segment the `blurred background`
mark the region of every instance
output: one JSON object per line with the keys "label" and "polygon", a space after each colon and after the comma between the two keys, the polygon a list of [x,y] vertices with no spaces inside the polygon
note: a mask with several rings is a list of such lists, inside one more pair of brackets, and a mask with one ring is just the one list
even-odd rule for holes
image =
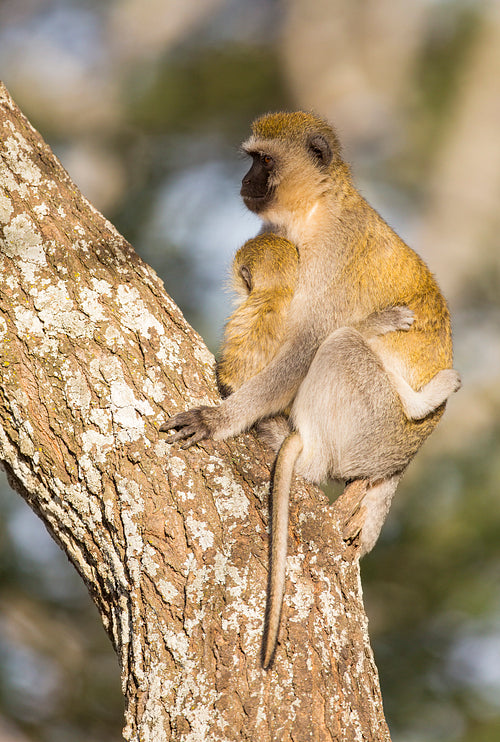
{"label": "blurred background", "polygon": [[[83,192],[118,228],[163,278],[167,289],[214,352],[231,305],[225,286],[232,252],[258,230],[258,222],[239,202],[239,182],[247,167],[237,148],[257,113],[284,108],[311,108],[335,122],[360,190],[400,234],[426,259],[448,297],[454,320],[456,362],[464,387],[451,401],[440,427],[409,469],[376,550],[363,561],[363,582],[372,640],[394,742],[496,742],[500,737],[500,209],[500,9],[499,2],[452,0],[118,0],[0,0],[0,75],[21,108],[45,137]],[[0,494],[0,742],[108,742],[121,739],[122,708],[117,662],[84,587],[42,525],[2,479]]]}

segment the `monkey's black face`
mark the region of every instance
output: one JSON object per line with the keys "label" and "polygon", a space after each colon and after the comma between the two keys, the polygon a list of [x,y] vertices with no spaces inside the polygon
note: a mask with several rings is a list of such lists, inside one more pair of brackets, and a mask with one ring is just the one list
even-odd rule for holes
{"label": "monkey's black face", "polygon": [[243,178],[240,192],[246,206],[253,212],[258,213],[267,207],[272,201],[274,194],[274,188],[270,183],[270,176],[274,169],[275,163],[271,156],[261,153],[250,153],[253,160],[252,165],[250,169]]}

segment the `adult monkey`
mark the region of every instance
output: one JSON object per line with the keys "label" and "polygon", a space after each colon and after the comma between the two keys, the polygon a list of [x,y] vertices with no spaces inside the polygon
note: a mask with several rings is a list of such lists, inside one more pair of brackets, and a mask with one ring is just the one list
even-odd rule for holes
{"label": "adult monkey", "polygon": [[[299,268],[295,291],[288,310],[285,338],[272,361],[216,407],[202,406],[173,416],[161,429],[178,429],[169,442],[184,440],[186,447],[209,437],[220,440],[239,433],[290,408],[289,430],[278,455],[272,506],[287,514],[289,488],[293,469],[310,481],[366,479],[370,485],[364,498],[365,520],[359,536],[361,556],[369,551],[376,542],[402,472],[440,419],[446,398],[461,385],[457,373],[453,370],[450,319],[444,298],[427,266],[394,232],[356,190],[333,127],[312,113],[299,112],[268,114],[254,121],[252,135],[242,146],[252,158],[252,166],[243,179],[241,191],[246,206],[263,218],[264,228],[290,240],[299,252]],[[396,306],[405,306],[413,312],[414,321],[410,330],[365,338],[355,327],[371,314]],[[263,667],[271,664],[277,636],[284,579],[279,568],[275,585],[271,587],[267,627],[263,652]],[[286,543],[273,543],[272,569],[284,562]],[[273,430],[274,440],[285,437],[282,431]],[[283,527],[277,536],[283,540]]]}

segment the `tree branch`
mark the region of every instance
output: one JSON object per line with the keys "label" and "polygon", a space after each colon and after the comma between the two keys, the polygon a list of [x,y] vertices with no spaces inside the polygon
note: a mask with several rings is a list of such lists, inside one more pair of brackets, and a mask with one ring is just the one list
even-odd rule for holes
{"label": "tree branch", "polygon": [[362,602],[357,561],[340,536],[338,523],[357,505],[348,491],[331,509],[323,493],[297,479],[292,499],[287,589],[279,645],[273,669],[263,672],[260,662],[268,551],[267,525],[269,473],[272,457],[251,434],[223,443],[208,442],[187,451],[168,445],[157,432],[167,413],[216,401],[212,357],[166,293],[160,280],[107,221],[85,200],[41,138],[17,109],[4,87],[0,87],[0,369],[0,457],[13,485],[40,516],[86,582],[119,657],[126,704],[126,740],[349,740],[389,740]]}

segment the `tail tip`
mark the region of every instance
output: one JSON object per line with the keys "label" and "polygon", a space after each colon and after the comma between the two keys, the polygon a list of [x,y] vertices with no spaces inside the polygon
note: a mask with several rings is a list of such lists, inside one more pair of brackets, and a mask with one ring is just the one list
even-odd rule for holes
{"label": "tail tip", "polygon": [[263,647],[261,655],[261,661],[262,669],[266,671],[270,669],[272,665],[274,657],[276,647],[271,645],[270,647],[267,642]]}

